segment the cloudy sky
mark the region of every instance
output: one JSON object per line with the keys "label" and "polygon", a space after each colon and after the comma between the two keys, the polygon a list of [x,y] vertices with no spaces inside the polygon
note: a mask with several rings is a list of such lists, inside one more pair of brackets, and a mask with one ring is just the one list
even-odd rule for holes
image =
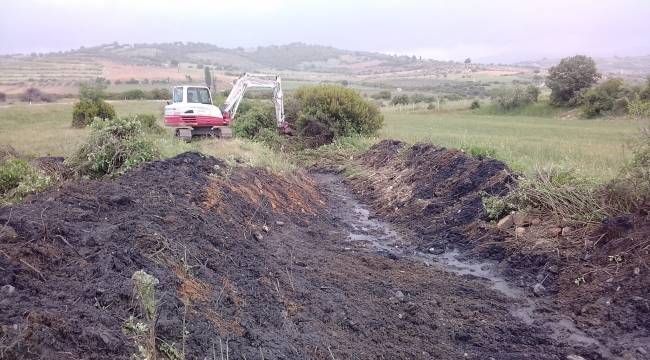
{"label": "cloudy sky", "polygon": [[186,41],[210,42],[225,47],[248,47],[296,42],[329,45],[347,49],[418,55],[429,58],[461,60],[467,57],[477,60],[505,62],[585,53],[594,56],[650,55],[650,0],[456,0],[452,1],[380,0],[230,0],[10,0],[3,3],[0,12],[0,54],[57,51],[117,41],[121,43]]}

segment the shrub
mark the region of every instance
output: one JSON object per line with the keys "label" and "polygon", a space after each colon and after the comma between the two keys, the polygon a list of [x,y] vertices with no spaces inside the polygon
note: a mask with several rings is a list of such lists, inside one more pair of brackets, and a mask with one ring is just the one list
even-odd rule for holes
{"label": "shrub", "polygon": [[635,100],[628,102],[628,113],[631,117],[636,118],[650,118],[650,101]]}
{"label": "shrub", "polygon": [[650,204],[650,129],[644,127],[641,132],[636,144],[632,161],[623,168],[620,175],[607,185],[607,199],[610,206],[623,212],[636,212],[644,209],[647,211]]}
{"label": "shrub", "polygon": [[67,161],[70,166],[78,175],[98,178],[107,175],[123,173],[130,168],[143,162],[150,161],[158,156],[158,151],[151,142],[145,139],[141,122],[134,118],[123,117],[110,120],[96,119],[91,125],[91,133],[88,139]]}
{"label": "shrub", "polygon": [[[474,99],[471,103],[470,105],[470,109],[479,109],[480,107],[480,101],[478,99]],[[432,105],[431,103],[430,105]]]}
{"label": "shrub", "polygon": [[39,102],[37,101],[49,102],[53,101],[52,95],[44,94],[38,89],[34,87],[30,87],[23,92],[20,97],[20,100],[26,102]]}
{"label": "shrub", "polygon": [[38,192],[43,190],[53,183],[53,179],[42,172],[30,166],[26,160],[20,159],[11,156],[4,159],[0,164],[0,203],[19,201],[26,196],[32,193]]}
{"label": "shrub", "polygon": [[410,103],[410,99],[409,99],[408,95],[404,94],[400,94],[393,97],[392,101],[391,99],[391,104],[394,105],[406,105]]}
{"label": "shrub", "polygon": [[275,113],[273,108],[269,106],[264,106],[258,104],[254,105],[251,105],[251,107],[238,115],[232,125],[233,132],[236,136],[253,139],[259,134],[262,129],[271,129],[275,130],[277,123],[276,125]]}
{"label": "shrub", "polygon": [[158,123],[157,117],[153,114],[142,114],[138,114],[133,117],[140,122],[142,127],[145,132],[160,133],[164,132],[164,130]]}
{"label": "shrub", "polygon": [[551,90],[551,94],[550,99],[552,104],[560,106],[574,106],[579,104],[580,93],[595,84],[601,76],[597,71],[595,63],[592,58],[582,55],[575,55],[577,56],[562,59],[559,64],[549,69],[549,74],[547,78],[546,84]]}
{"label": "shrub", "polygon": [[391,92],[388,90],[382,90],[377,93],[372,95],[371,97],[374,99],[381,100],[390,100],[392,96]]}
{"label": "shrub", "polygon": [[6,94],[4,92],[0,92],[0,102],[5,102],[6,100]]}
{"label": "shrub", "polygon": [[143,90],[137,89],[132,89],[134,90],[129,90],[125,92],[122,94],[124,99],[129,100],[137,100],[144,99],[145,97],[145,93]]}
{"label": "shrub", "polygon": [[94,102],[97,102],[106,98],[107,95],[105,91],[107,87],[104,82],[95,82],[93,83],[81,83],[79,86],[79,96],[81,100],[86,100]]}
{"label": "shrub", "polygon": [[522,87],[518,86],[511,88],[506,88],[504,87],[494,90],[491,95],[491,100],[498,110],[505,112],[521,108],[535,102],[534,94]]}
{"label": "shrub", "polygon": [[295,95],[300,105],[300,112],[296,124],[299,133],[316,123],[320,124],[335,137],[354,135],[373,135],[383,126],[383,116],[376,105],[365,100],[354,90],[338,86],[328,85],[320,85],[311,87],[304,87],[297,90]]}
{"label": "shrub", "polygon": [[78,128],[82,128],[92,123],[95,118],[106,119],[111,119],[116,116],[114,108],[109,104],[102,100],[94,101],[86,99],[82,99],[73,106],[73,115],[72,126]]}
{"label": "shrub", "polygon": [[610,79],[590,89],[584,94],[583,101],[583,113],[587,118],[591,118],[605,114],[624,115],[627,111],[629,103],[628,99],[637,97],[634,91],[626,87],[621,79]]}
{"label": "shrub", "polygon": [[537,86],[533,85],[529,85],[526,87],[526,91],[528,96],[532,101],[533,102],[537,102],[539,98],[540,93],[540,89]]}

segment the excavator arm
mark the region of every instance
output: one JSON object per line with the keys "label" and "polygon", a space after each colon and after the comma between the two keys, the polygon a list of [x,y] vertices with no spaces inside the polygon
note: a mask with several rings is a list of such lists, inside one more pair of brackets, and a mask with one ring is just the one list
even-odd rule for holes
{"label": "excavator arm", "polygon": [[234,119],[240,104],[246,92],[250,88],[261,88],[272,89],[273,93],[273,102],[275,106],[277,124],[279,128],[285,127],[285,120],[283,98],[283,94],[281,84],[281,79],[279,75],[246,73],[236,81],[231,91],[222,108],[223,114],[231,119]]}

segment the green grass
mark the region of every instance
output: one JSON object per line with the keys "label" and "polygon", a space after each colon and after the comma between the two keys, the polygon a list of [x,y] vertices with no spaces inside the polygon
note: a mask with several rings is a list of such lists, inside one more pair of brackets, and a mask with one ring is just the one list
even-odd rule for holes
{"label": "green grass", "polygon": [[[563,119],[556,117],[548,117],[547,109],[540,108],[527,111],[545,116],[504,115],[485,115],[486,110],[480,109],[476,111],[460,110],[404,112],[385,110],[385,127],[380,132],[380,138],[391,138],[403,140],[411,143],[427,141],[443,146],[463,149],[489,155],[505,161],[514,169],[529,173],[538,167],[559,166],[573,168],[581,175],[604,181],[616,175],[621,167],[632,155],[627,145],[636,135],[641,124],[635,121],[620,119],[613,120],[599,119],[595,120]],[[0,108],[0,144],[10,145],[23,154],[35,156],[68,156],[87,137],[87,129],[75,129],[70,126],[72,104],[57,104],[31,105],[19,104]],[[291,171],[296,169],[286,154],[275,152],[263,145],[245,140],[235,139],[230,141],[212,140],[200,140],[187,144],[174,139],[170,130],[161,135],[151,135],[165,157],[172,156],[184,151],[194,150],[255,166],[259,166],[278,171]],[[155,113],[162,125],[162,110],[164,102],[146,101],[118,101],[113,103],[119,115],[143,113]]]}
{"label": "green grass", "polygon": [[631,158],[631,152],[627,146],[629,142],[636,134],[641,124],[630,120],[590,120],[568,119],[514,115],[482,115],[468,111],[458,112],[385,112],[385,126],[381,132],[381,137],[399,139],[409,142],[419,142],[428,141],[442,146],[469,149],[476,147],[495,150],[497,158],[505,161],[514,169],[528,173],[539,167],[560,166],[574,169],[581,175],[602,180],[610,179],[617,174],[623,163]]}
{"label": "green grass", "polygon": [[[0,107],[0,144],[13,146],[21,154],[32,156],[69,156],[87,137],[89,129],[76,129],[71,127],[72,111],[72,103],[64,104],[44,104],[32,105],[22,104]],[[162,157],[170,157],[185,151],[196,151],[223,158],[229,161],[267,168],[279,172],[293,171],[297,168],[290,161],[288,156],[274,151],[261,144],[241,139],[225,140],[195,140],[189,144],[174,138],[170,129],[157,135],[148,135],[160,149]],[[152,113],[158,116],[159,125],[163,126],[162,113],[164,101],[111,101],[119,116],[144,113]]]}

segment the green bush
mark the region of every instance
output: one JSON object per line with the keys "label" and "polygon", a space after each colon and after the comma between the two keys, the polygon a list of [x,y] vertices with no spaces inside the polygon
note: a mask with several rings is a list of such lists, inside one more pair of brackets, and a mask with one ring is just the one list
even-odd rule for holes
{"label": "green bush", "polygon": [[650,118],[650,101],[637,100],[629,101],[628,108],[628,113],[631,117],[636,118]]}
{"label": "green bush", "polygon": [[93,101],[86,99],[82,99],[73,106],[73,117],[72,126],[78,128],[86,127],[88,125],[92,123],[95,118],[106,119],[113,119],[116,115],[113,106],[102,100]]}
{"label": "green bush", "polygon": [[76,174],[96,178],[108,175],[123,173],[130,168],[143,162],[149,161],[158,157],[158,151],[152,143],[145,138],[141,122],[134,117],[122,117],[109,120],[96,119],[91,125],[91,133],[88,139],[67,161]]}
{"label": "green bush", "polygon": [[537,98],[538,94],[525,87],[517,86],[516,87],[508,88],[502,87],[494,90],[491,94],[491,101],[499,111],[506,112],[522,108],[535,102]]}
{"label": "green bush", "polygon": [[148,114],[144,113],[140,114],[134,115],[135,119],[141,123],[142,128],[145,132],[156,133],[161,133],[165,131],[158,123],[158,118],[153,114]]}
{"label": "green bush", "polygon": [[410,103],[410,99],[409,99],[408,95],[404,94],[400,94],[393,97],[392,101],[391,99],[391,104],[394,105],[406,105]]}
{"label": "green bush", "polygon": [[28,161],[13,157],[9,157],[0,162],[0,203],[12,202],[20,200],[29,194],[41,191],[53,183],[54,179],[29,165]]}
{"label": "green bush", "polygon": [[620,79],[610,79],[588,90],[584,95],[582,100],[583,106],[583,113],[587,118],[591,118],[606,114],[619,115],[624,115],[627,111],[629,103],[629,98],[634,99],[636,96],[632,90],[624,86],[624,82]]}
{"label": "green bush", "polygon": [[320,85],[311,87],[304,87],[297,90],[295,96],[299,103],[300,110],[296,125],[298,132],[301,133],[303,129],[310,128],[312,123],[322,124],[326,130],[332,133],[334,137],[340,137],[354,135],[373,135],[383,126],[383,116],[376,105],[363,99],[357,91],[339,86],[329,85]]}
{"label": "green bush", "polygon": [[471,103],[470,105],[470,109],[474,110],[475,109],[479,109],[480,107],[480,101],[478,99],[474,99]]}
{"label": "green bush", "polygon": [[250,139],[254,139],[259,134],[262,129],[275,129],[277,125],[276,122],[274,109],[272,107],[255,104],[238,115],[232,125],[233,132],[236,136]]}
{"label": "green bush", "polygon": [[650,210],[650,129],[643,128],[633,150],[634,153],[632,161],[623,168],[619,176],[608,184],[607,189],[607,200],[611,207],[627,213],[640,211],[645,209],[645,211]]}
{"label": "green bush", "polygon": [[377,93],[372,95],[371,97],[374,99],[381,100],[390,100],[392,96],[391,92],[388,90],[382,90]]}

